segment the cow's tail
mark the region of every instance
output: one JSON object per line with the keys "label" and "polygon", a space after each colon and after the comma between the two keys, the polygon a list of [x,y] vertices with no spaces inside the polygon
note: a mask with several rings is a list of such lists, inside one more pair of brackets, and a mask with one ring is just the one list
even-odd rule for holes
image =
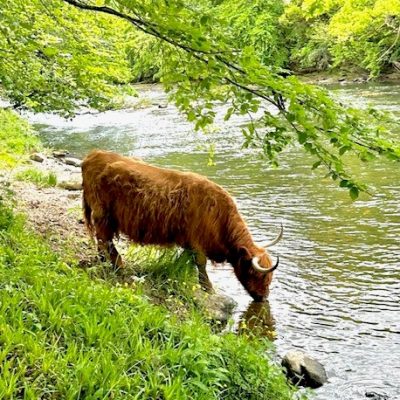
{"label": "cow's tail", "polygon": [[85,224],[90,234],[93,236],[94,232],[94,228],[92,220],[92,210],[85,196],[85,191],[83,191],[83,199],[82,203],[83,207],[83,213]]}

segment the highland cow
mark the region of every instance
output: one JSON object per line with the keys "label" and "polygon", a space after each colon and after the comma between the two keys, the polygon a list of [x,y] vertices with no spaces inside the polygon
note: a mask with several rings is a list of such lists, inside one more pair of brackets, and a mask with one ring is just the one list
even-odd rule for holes
{"label": "highland cow", "polygon": [[263,247],[256,245],[231,196],[220,186],[201,175],[152,166],[138,159],[125,157],[112,152],[96,150],[89,153],[82,163],[83,187],[83,207],[86,224],[90,232],[96,237],[101,257],[109,256],[114,267],[123,268],[123,262],[113,242],[114,235],[124,234],[133,242],[144,245],[177,246],[194,251],[201,286],[208,291],[212,291],[212,286],[206,271],[206,263],[207,259],[217,263],[227,262],[231,264],[238,279],[255,301],[263,301],[268,294],[273,272],[279,264],[279,257],[274,265],[265,247],[273,245],[282,238],[282,229],[277,238]]}

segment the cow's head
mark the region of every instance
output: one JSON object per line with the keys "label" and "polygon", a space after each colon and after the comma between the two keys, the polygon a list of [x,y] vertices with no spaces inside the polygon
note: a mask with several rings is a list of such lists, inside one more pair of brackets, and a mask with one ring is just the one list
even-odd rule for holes
{"label": "cow's head", "polygon": [[257,302],[264,301],[269,293],[269,288],[273,275],[273,271],[279,266],[279,256],[274,264],[270,256],[267,251],[266,248],[278,242],[282,238],[283,230],[281,227],[281,231],[275,239],[262,247],[257,247],[251,250],[243,247],[239,249],[239,256],[233,266],[236,275],[238,279],[253,299]]}

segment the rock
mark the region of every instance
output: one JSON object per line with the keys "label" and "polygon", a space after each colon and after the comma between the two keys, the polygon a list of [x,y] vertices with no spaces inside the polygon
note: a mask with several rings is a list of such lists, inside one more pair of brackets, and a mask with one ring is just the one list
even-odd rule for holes
{"label": "rock", "polygon": [[64,159],[65,164],[70,165],[77,167],[80,167],[82,163],[82,161],[76,158],[69,157]]}
{"label": "rock", "polygon": [[327,375],[325,369],[322,364],[308,356],[303,352],[296,350],[290,350],[284,357],[282,361],[282,365],[286,370],[286,374],[293,384],[313,388],[318,388],[327,382]]}
{"label": "rock", "polygon": [[202,305],[205,309],[209,319],[214,323],[223,326],[227,324],[232,315],[233,310],[238,304],[230,297],[220,293],[206,293],[200,289],[195,295],[200,301]]}
{"label": "rock", "polygon": [[385,394],[381,394],[376,392],[370,391],[365,393],[365,397],[366,397],[373,400],[388,400],[389,398],[389,396]]}
{"label": "rock", "polygon": [[63,158],[70,153],[68,152],[70,151],[64,150],[60,150],[58,151],[53,151],[52,155],[56,158]]}
{"label": "rock", "polygon": [[45,156],[43,154],[39,153],[34,153],[30,155],[30,159],[33,161],[41,163],[45,160]]}
{"label": "rock", "polygon": [[58,185],[60,188],[68,190],[82,190],[82,183],[77,181],[63,181],[58,184]]}
{"label": "rock", "polygon": [[68,199],[74,200],[78,199],[81,195],[80,193],[69,193],[67,196]]}
{"label": "rock", "polygon": [[360,76],[362,77],[357,77],[352,80],[353,82],[360,83],[364,83],[368,80],[366,79],[368,78],[364,77]]}

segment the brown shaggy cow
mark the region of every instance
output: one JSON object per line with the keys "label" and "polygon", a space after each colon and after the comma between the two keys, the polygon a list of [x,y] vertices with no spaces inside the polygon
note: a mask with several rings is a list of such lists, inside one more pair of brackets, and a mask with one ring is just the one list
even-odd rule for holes
{"label": "brown shaggy cow", "polygon": [[[199,280],[204,290],[213,291],[206,270],[206,259],[219,263],[226,261],[231,264],[238,279],[255,301],[261,301],[267,296],[273,270],[278,266],[279,258],[274,266],[268,253],[264,248],[256,245],[232,198],[223,188],[200,175],[152,166],[137,159],[125,157],[111,152],[94,150],[82,162],[83,188],[83,206],[86,223],[91,233],[96,235],[99,251],[102,257],[107,253],[115,267],[123,267],[122,261],[112,241],[114,236],[120,233],[127,235],[131,241],[145,245],[150,244],[164,246],[177,245],[194,251],[199,273]],[[269,245],[275,244],[282,236],[282,232]]]}

